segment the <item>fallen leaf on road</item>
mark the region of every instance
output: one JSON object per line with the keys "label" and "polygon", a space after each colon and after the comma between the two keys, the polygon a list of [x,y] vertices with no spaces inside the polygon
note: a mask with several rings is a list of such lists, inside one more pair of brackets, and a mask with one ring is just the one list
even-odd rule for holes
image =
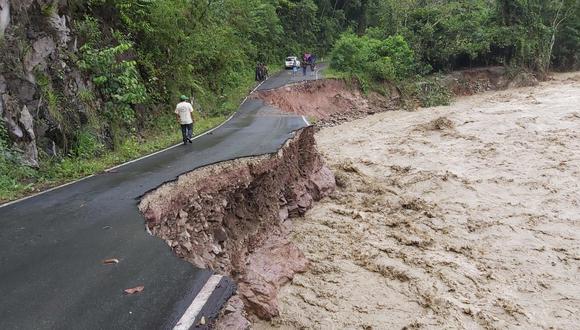
{"label": "fallen leaf on road", "polygon": [[115,264],[119,263],[119,260],[115,258],[110,258],[112,259],[107,259],[103,260],[103,262],[102,263],[107,265],[111,264]]}
{"label": "fallen leaf on road", "polygon": [[137,286],[132,288],[126,289],[125,288],[124,293],[128,295],[132,295],[133,294],[142,292],[144,290],[144,286]]}

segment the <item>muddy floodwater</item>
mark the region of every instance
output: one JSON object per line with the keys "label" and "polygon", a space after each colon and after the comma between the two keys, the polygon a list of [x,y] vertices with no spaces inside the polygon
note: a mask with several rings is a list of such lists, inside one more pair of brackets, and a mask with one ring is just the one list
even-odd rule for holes
{"label": "muddy floodwater", "polygon": [[279,292],[280,316],[268,322],[258,320],[253,328],[380,329],[423,328],[467,328],[580,329],[580,73],[559,75],[535,87],[493,92],[457,99],[451,106],[423,109],[414,112],[394,111],[381,113],[320,131],[316,137],[320,149],[336,176],[338,188],[334,194],[318,203],[304,217],[294,220],[291,238],[311,261],[307,272],[298,275]]}

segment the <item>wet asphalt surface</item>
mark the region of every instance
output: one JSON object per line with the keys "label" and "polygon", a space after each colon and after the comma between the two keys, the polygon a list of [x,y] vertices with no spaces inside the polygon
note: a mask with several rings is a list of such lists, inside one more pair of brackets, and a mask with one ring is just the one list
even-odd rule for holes
{"label": "wet asphalt surface", "polygon": [[[248,99],[230,121],[211,133],[200,137],[191,144],[174,148],[119,168],[17,203],[0,208],[0,329],[164,329],[173,327],[212,274],[210,270],[199,269],[175,256],[165,242],[146,233],[144,220],[137,208],[140,196],[164,183],[175,180],[179,175],[202,166],[226,160],[275,152],[299,129],[307,125],[303,118],[281,113],[258,100]],[[203,309],[206,315],[216,314],[235,288],[231,280],[224,278]],[[314,74],[292,76],[289,71],[283,71],[266,81],[259,89],[272,89],[305,79],[316,79]],[[145,287],[143,292],[125,296],[122,290],[140,285]],[[103,265],[102,260],[115,257],[121,262],[113,265]]]}

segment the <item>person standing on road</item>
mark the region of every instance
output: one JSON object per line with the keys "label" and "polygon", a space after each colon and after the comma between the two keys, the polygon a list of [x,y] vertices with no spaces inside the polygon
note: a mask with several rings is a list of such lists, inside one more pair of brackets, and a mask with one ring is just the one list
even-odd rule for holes
{"label": "person standing on road", "polygon": [[303,73],[303,76],[306,76],[307,68],[309,64],[308,59],[305,55],[301,64],[302,69]]}
{"label": "person standing on road", "polygon": [[193,107],[189,101],[188,97],[183,94],[180,98],[181,102],[177,104],[175,111],[176,116],[181,128],[183,140],[183,144],[186,146],[187,142],[192,143],[193,119],[192,117]]}
{"label": "person standing on road", "polygon": [[257,81],[261,81],[262,79],[261,63],[257,63],[256,65],[255,72],[255,80]]}
{"label": "person standing on road", "polygon": [[310,60],[310,64],[311,72],[314,72],[315,71],[316,63],[316,57],[315,55],[311,55]]}
{"label": "person standing on road", "polygon": [[262,63],[261,62],[262,77],[262,81],[267,80],[269,76],[268,68],[266,64]]}
{"label": "person standing on road", "polygon": [[257,64],[256,69],[256,81],[263,81],[267,79],[268,77],[268,69],[266,65],[263,63],[261,62]]}

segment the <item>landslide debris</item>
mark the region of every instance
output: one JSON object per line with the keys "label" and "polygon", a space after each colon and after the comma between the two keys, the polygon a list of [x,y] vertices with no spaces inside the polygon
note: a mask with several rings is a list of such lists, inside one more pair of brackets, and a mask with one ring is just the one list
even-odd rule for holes
{"label": "landslide debris", "polygon": [[233,160],[204,167],[190,172],[146,195],[138,206],[146,219],[148,229],[155,235],[165,240],[177,255],[199,267],[209,268],[232,277],[238,284],[238,293],[247,311],[261,318],[268,319],[279,314],[276,298],[279,287],[292,279],[295,273],[305,271],[308,263],[301,251],[286,238],[288,230],[287,218],[303,215],[313,202],[329,195],[335,188],[335,177],[316,150],[313,127],[309,127],[297,132],[276,154]]}
{"label": "landslide debris", "polygon": [[455,126],[454,122],[449,119],[449,118],[442,116],[441,116],[426,123],[417,125],[417,130],[420,131],[439,131],[450,130],[454,128]]}

